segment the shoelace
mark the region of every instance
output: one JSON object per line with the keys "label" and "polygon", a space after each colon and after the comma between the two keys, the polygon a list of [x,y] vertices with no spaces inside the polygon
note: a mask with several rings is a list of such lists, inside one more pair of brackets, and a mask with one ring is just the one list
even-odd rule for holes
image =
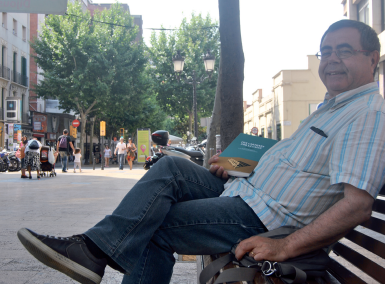
{"label": "shoelace", "polygon": [[51,236],[47,235],[48,238],[61,240],[72,241],[82,241],[82,237],[80,235],[76,235],[69,237],[61,237]]}

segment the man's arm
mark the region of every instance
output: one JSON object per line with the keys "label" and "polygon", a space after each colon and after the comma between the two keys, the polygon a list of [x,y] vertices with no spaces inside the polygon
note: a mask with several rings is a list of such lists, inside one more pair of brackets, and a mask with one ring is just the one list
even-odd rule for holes
{"label": "man's arm", "polygon": [[58,140],[57,145],[56,152],[59,152],[59,142]]}
{"label": "man's arm", "polygon": [[344,198],[339,201],[308,225],[285,238],[277,240],[255,236],[242,241],[238,246],[236,250],[236,255],[237,259],[241,259],[246,252],[253,251],[255,254],[254,258],[258,260],[283,261],[317,249],[322,248],[335,242],[344,236],[353,228],[370,218],[374,201],[373,197],[363,190],[357,188],[349,184],[344,184]]}
{"label": "man's arm", "polygon": [[73,151],[74,153],[75,151],[75,150],[72,142],[70,140],[69,144]]}

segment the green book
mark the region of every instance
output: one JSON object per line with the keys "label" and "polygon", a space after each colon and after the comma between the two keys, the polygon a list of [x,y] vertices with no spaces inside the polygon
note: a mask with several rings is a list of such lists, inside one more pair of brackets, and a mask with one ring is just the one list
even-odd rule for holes
{"label": "green book", "polygon": [[272,147],[279,141],[276,140],[249,135],[241,133],[237,136],[229,146],[219,155],[219,160],[216,164],[223,167],[227,171],[229,175],[239,177],[248,177],[257,165],[262,156]]}

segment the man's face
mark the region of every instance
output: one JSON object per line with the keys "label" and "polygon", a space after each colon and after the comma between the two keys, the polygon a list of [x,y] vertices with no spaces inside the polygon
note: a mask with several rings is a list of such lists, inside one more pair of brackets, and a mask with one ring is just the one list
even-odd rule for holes
{"label": "man's face", "polygon": [[[373,73],[377,65],[379,59],[379,55],[377,51],[373,51],[368,56],[361,52],[357,52],[349,58],[341,59],[333,52],[331,56],[326,59],[320,61],[319,70],[319,76],[326,87],[329,94],[333,97],[339,94],[359,87],[368,83],[373,82]],[[343,28],[336,31],[328,33],[325,37],[321,47],[321,52],[335,51],[341,48],[350,48],[354,50],[361,50],[363,49],[360,43],[360,34],[358,30],[354,28]]]}

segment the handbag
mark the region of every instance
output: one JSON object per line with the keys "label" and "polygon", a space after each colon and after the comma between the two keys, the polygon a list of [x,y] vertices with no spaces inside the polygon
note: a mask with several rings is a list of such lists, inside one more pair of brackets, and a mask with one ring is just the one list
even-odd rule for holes
{"label": "handbag", "polygon": [[[235,258],[235,250],[241,239],[232,248],[228,254],[215,260],[202,270],[199,278],[200,284],[205,284],[225,266],[231,262],[239,267],[225,270],[218,276],[214,284],[244,281],[252,284],[257,272],[262,272],[265,277],[279,277],[283,282],[288,284],[295,283],[305,283],[308,277],[315,277],[325,275],[330,259],[325,250],[321,249],[289,259],[283,262],[261,261],[257,261],[252,257],[247,254],[239,261]],[[300,228],[290,226],[285,226],[258,235],[258,236],[276,239],[284,238]]]}

